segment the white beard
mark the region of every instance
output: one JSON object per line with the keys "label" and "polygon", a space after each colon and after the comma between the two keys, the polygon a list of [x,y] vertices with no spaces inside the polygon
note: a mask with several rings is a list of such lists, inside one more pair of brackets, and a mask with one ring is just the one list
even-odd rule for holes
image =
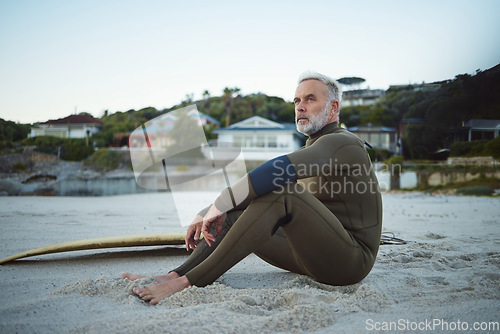
{"label": "white beard", "polygon": [[[296,125],[297,131],[304,134],[309,136],[317,132],[323,128],[327,124],[329,116],[329,104],[331,104],[327,102],[322,112],[316,115],[304,115],[299,113],[296,117]],[[301,118],[305,118],[309,121],[305,124],[299,124],[298,119],[299,115]]]}

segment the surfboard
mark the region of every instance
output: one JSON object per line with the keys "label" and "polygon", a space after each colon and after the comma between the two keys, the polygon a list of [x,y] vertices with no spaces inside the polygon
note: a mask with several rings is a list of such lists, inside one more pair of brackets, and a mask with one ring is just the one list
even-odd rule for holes
{"label": "surfboard", "polygon": [[25,251],[8,257],[4,259],[0,260],[0,264],[23,258],[40,255],[82,250],[86,250],[107,248],[128,247],[150,246],[159,245],[183,245],[186,233],[181,232],[177,233],[159,233],[149,234],[129,235],[106,237],[86,239],[66,242],[45,246]]}

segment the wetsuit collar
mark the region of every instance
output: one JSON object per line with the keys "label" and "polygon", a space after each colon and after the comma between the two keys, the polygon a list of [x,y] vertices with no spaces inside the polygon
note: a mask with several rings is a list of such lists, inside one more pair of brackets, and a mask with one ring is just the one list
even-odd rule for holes
{"label": "wetsuit collar", "polygon": [[330,133],[334,131],[339,128],[337,122],[333,122],[326,125],[321,129],[317,132],[311,135],[310,136],[307,141],[313,141],[325,134],[328,133]]}

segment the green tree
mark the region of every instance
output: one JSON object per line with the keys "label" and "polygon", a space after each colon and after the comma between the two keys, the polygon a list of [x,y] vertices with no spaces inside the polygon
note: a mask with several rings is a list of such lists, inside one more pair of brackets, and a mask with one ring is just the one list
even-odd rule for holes
{"label": "green tree", "polygon": [[26,138],[32,127],[28,124],[22,124],[4,120],[0,118],[0,141],[13,142],[21,140]]}

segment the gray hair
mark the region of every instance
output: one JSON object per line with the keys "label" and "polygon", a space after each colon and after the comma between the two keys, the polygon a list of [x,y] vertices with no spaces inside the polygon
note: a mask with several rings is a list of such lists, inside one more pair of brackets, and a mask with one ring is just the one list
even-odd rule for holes
{"label": "gray hair", "polygon": [[337,81],[325,75],[316,72],[310,71],[304,71],[299,77],[298,82],[299,86],[303,81],[310,80],[318,80],[326,84],[328,92],[328,98],[327,96],[328,103],[336,99],[340,104],[342,97],[342,92],[340,87]]}

